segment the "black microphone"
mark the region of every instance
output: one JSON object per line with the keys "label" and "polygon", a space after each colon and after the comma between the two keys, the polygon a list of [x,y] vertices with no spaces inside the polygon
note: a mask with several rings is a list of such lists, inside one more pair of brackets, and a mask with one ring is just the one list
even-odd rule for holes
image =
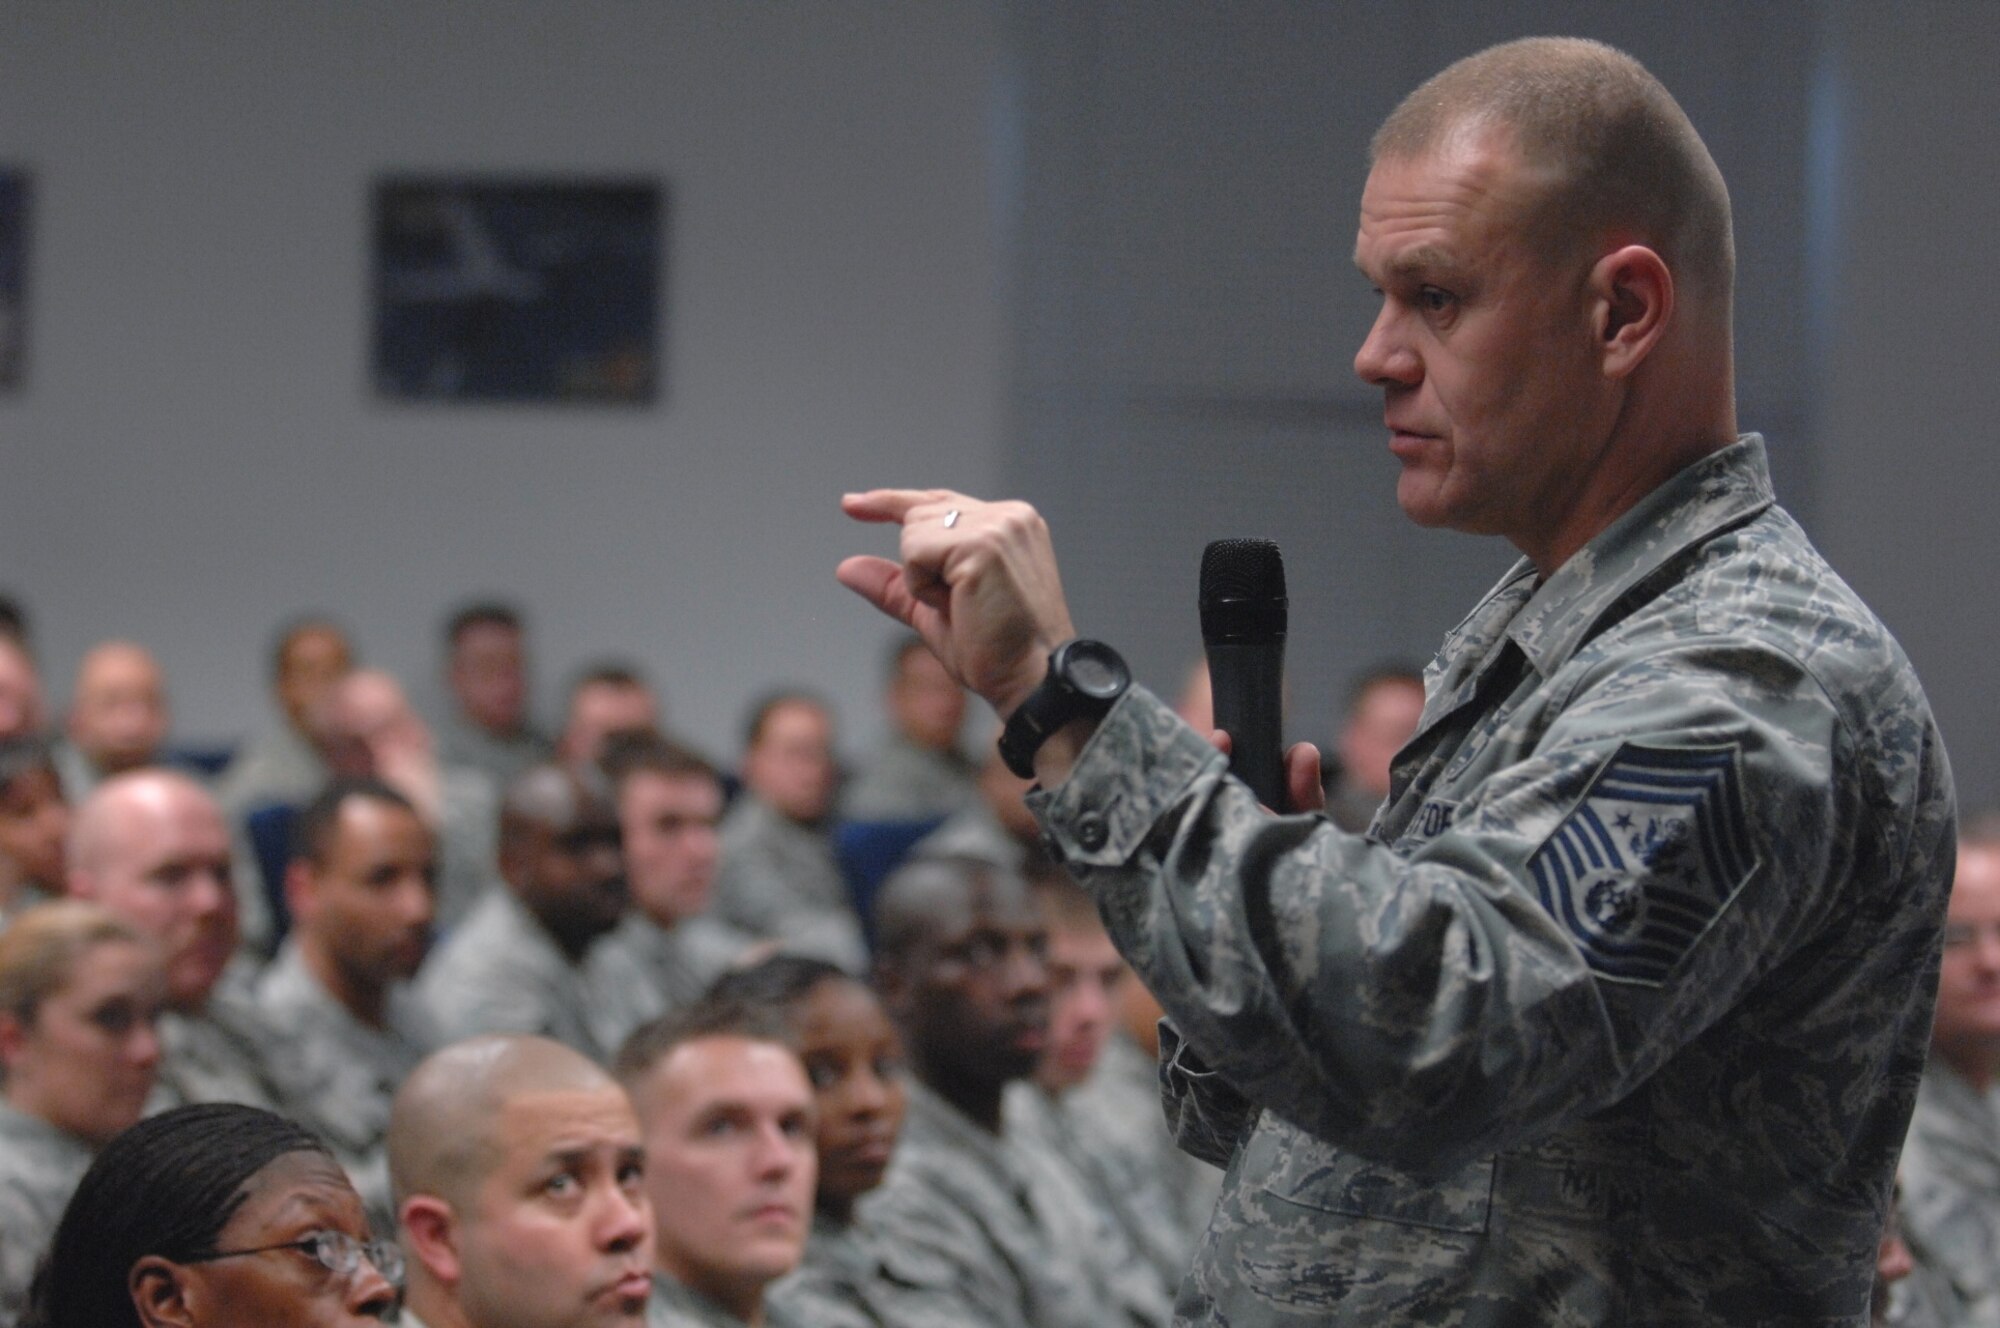
{"label": "black microphone", "polygon": [[1287,625],[1287,600],[1282,559],[1276,542],[1260,539],[1225,539],[1211,542],[1204,551],[1200,575],[1199,604],[1202,633],[1209,667],[1215,724],[1231,736],[1231,771],[1244,781],[1263,804],[1279,812],[1289,809],[1285,793],[1281,726],[1283,657]]}

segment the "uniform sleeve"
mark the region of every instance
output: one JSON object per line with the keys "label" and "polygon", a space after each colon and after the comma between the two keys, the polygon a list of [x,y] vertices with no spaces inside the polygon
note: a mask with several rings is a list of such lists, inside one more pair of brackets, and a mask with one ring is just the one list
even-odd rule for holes
{"label": "uniform sleeve", "polygon": [[1695,643],[1622,670],[1615,660],[1580,680],[1531,744],[1459,794],[1448,827],[1423,842],[1392,847],[1338,831],[1321,816],[1270,816],[1226,770],[1221,755],[1140,688],[1108,715],[1065,784],[1032,800],[1073,871],[1093,892],[1112,932],[1201,1064],[1245,1097],[1323,1139],[1407,1171],[1441,1173],[1614,1102],[1710,1025],[1810,932],[1864,817],[1848,782],[1834,778],[1843,742],[1833,707],[1805,671],[1780,655]]}

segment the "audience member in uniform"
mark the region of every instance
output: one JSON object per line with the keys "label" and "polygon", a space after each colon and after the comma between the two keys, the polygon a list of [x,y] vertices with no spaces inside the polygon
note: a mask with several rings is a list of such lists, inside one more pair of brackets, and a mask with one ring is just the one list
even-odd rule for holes
{"label": "audience member in uniform", "polygon": [[105,777],[162,762],[170,721],[162,671],[151,653],[135,643],[115,640],[101,643],[86,653],[79,666],[68,713],[65,740],[56,745],[55,757],[66,797],[72,802],[82,801]]}
{"label": "audience member in uniform", "polygon": [[606,739],[615,732],[658,732],[662,730],[661,709],[655,692],[637,667],[605,660],[579,671],[569,689],[564,727],[556,743],[556,760],[577,770],[593,766],[602,759]]}
{"label": "audience member in uniform", "polygon": [[1962,830],[1946,924],[1929,1061],[1922,1080],[1901,1163],[1902,1219],[1913,1251],[1955,1302],[1952,1322],[2000,1324],[2000,1085],[1995,1079],[2000,1063],[2000,826],[1989,816]]}
{"label": "audience member in uniform", "polygon": [[1027,807],[1024,796],[1034,781],[1016,776],[1002,760],[995,745],[988,744],[987,757],[978,770],[976,788],[977,796],[972,804],[956,812],[912,848],[910,856],[971,857],[1015,872],[1030,873],[1047,861],[1039,824]]}
{"label": "audience member in uniform", "polygon": [[360,1200],[323,1144],[302,1126],[273,1113],[232,1103],[186,1106],[138,1123],[108,1144],[79,1183],[36,1280],[27,1324],[37,1328],[262,1328],[273,1325],[349,1328],[376,1324],[393,1310],[402,1261],[396,1247],[372,1242]]}
{"label": "audience member in uniform", "polygon": [[273,696],[278,708],[277,719],[246,742],[217,783],[217,799],[230,817],[239,818],[258,807],[271,804],[304,805],[326,781],[329,774],[312,729],[315,710],[325,693],[352,668],[353,652],[345,632],[329,619],[315,616],[295,620],[280,631],[271,659]]}
{"label": "audience member in uniform", "polygon": [[647,1178],[657,1222],[656,1278],[648,1328],[763,1328],[765,1288],[798,1264],[810,1227],[816,1171],[813,1092],[798,1058],[784,1041],[775,1014],[763,1008],[705,1002],[642,1028],[622,1048],[616,1067],[638,1114],[646,1146]]}
{"label": "audience member in uniform", "polygon": [[42,735],[46,727],[46,716],[38,669],[25,639],[10,633],[0,632],[0,739]]}
{"label": "audience member in uniform", "polygon": [[17,1323],[36,1264],[52,1237],[65,1205],[98,1150],[141,1117],[161,1054],[155,1022],[164,997],[162,972],[153,949],[137,932],[99,907],[79,901],[59,901],[32,909],[0,938],[0,1109],[0,1322]]}
{"label": "audience member in uniform", "polygon": [[393,676],[382,670],[359,668],[345,675],[324,694],[315,726],[329,770],[336,776],[377,778],[405,796],[435,835],[438,858],[437,925],[443,930],[455,925],[494,883],[499,788],[484,772],[440,760],[428,729]]}
{"label": "audience member in uniform", "polygon": [[746,729],[741,771],[745,788],[724,819],[714,908],[721,919],[754,936],[775,940],[789,949],[817,955],[859,974],[866,959],[862,933],[828,835],[838,776],[830,711],[818,699],[798,691],[769,694],[753,707]]}
{"label": "audience member in uniform", "polygon": [[606,1048],[617,1047],[642,1024],[692,1004],[730,963],[757,941],[706,913],[715,879],[723,792],[717,773],[703,757],[656,733],[628,732],[612,736],[602,765],[612,784],[622,837],[631,907],[617,927],[593,948],[589,960],[598,1042]]}
{"label": "audience member in uniform", "polygon": [[652,1285],[653,1213],[645,1186],[645,1156],[638,1122],[626,1093],[604,1070],[568,1048],[537,1037],[491,1036],[455,1043],[429,1056],[405,1082],[393,1102],[388,1141],[391,1175],[409,1267],[408,1303],[401,1322],[422,1328],[639,1328]]}
{"label": "audience member in uniform", "polygon": [[1424,687],[1420,672],[1402,665],[1386,665],[1365,673],[1351,687],[1343,721],[1335,743],[1335,761],[1329,766],[1327,813],[1341,829],[1354,833],[1364,832],[1388,794],[1392,759],[1415,733],[1424,705]]}
{"label": "audience member in uniform", "polygon": [[156,942],[165,964],[167,1009],[161,1020],[163,1055],[157,1099],[164,1104],[229,1101],[276,1109],[281,1105],[266,1063],[274,1039],[244,992],[223,978],[238,947],[237,894],[232,890],[230,839],[214,799],[187,774],[150,768],[107,779],[75,812],[68,855],[69,893],[99,902]]}
{"label": "audience member in uniform", "polygon": [[1002,1101],[1007,1085],[1032,1073],[1047,1040],[1046,928],[1022,879],[972,860],[926,859],[906,864],[886,882],[876,902],[877,984],[910,1056],[909,1113],[895,1163],[868,1216],[889,1241],[947,1263],[968,1324],[1076,1328],[1165,1323],[1170,1306],[1150,1275],[1104,1223],[1068,1172],[1002,1134]]}
{"label": "audience member in uniform", "polygon": [[529,1033],[547,1036],[603,1061],[614,1049],[600,1046],[593,1028],[586,960],[592,945],[618,924],[626,907],[627,893],[618,820],[602,780],[558,765],[542,765],[518,775],[503,797],[499,833],[499,866],[504,888],[488,890],[427,963],[418,988],[445,1037],[458,1038],[478,1033]]}
{"label": "audience member in uniform", "polygon": [[41,738],[0,739],[0,927],[22,910],[64,893],[66,843],[70,814],[48,746]]}
{"label": "audience member in uniform", "polygon": [[942,818],[971,804],[975,797],[973,764],[960,749],[959,740],[966,709],[966,693],[919,638],[911,634],[896,641],[889,658],[884,702],[890,727],[880,746],[858,768],[843,794],[842,815],[851,820],[908,821]]}
{"label": "audience member in uniform", "polygon": [[1010,1085],[1006,1102],[1007,1129],[1023,1146],[1037,1148],[1069,1168],[1100,1213],[1153,1268],[1161,1296],[1172,1297],[1184,1273],[1197,1233],[1181,1217],[1182,1208],[1169,1187],[1178,1171],[1162,1165],[1162,1146],[1169,1147],[1159,1107],[1137,1119],[1122,1114],[1111,1100],[1083,1092],[1098,1071],[1117,1020],[1124,986],[1136,980],[1111,942],[1090,896],[1058,868],[1046,867],[1030,881],[1048,931],[1047,964],[1050,989],[1049,1038],[1032,1077]]}
{"label": "audience member in uniform", "polygon": [[376,780],[337,780],[307,807],[296,826],[296,854],[285,881],[294,927],[257,987],[266,1021],[283,1031],[288,1050],[271,1058],[272,1073],[294,1114],[318,1128],[348,1170],[380,1233],[395,1230],[383,1146],[391,1100],[399,1083],[441,1041],[427,1011],[408,986],[428,951],[434,907],[435,860],[432,834],[403,794]]}
{"label": "audience member in uniform", "polygon": [[529,711],[531,694],[524,625],[517,609],[500,601],[483,601],[465,605],[453,613],[446,626],[446,682],[452,713],[439,732],[439,749],[446,761],[483,771],[498,788],[530,766],[549,760],[553,752],[552,744],[531,726]]}

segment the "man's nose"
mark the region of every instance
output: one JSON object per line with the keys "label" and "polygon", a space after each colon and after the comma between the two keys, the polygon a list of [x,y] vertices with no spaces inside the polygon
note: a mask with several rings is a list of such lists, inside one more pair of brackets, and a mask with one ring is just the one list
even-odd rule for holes
{"label": "man's nose", "polygon": [[1403,312],[1394,300],[1384,298],[1374,323],[1355,356],[1354,367],[1356,374],[1364,381],[1377,386],[1411,386],[1421,379],[1421,364],[1404,337]]}

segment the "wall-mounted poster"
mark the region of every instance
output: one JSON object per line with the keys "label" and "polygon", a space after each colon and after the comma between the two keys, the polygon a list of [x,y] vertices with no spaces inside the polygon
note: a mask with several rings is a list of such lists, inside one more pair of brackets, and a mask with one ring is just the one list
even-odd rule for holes
{"label": "wall-mounted poster", "polygon": [[25,375],[27,324],[27,291],[26,276],[31,194],[30,176],[23,170],[0,166],[0,393],[19,390]]}
{"label": "wall-mounted poster", "polygon": [[380,396],[405,401],[649,403],[660,393],[660,305],[665,195],[656,182],[400,177],[377,181],[373,205],[374,318],[372,376]]}

